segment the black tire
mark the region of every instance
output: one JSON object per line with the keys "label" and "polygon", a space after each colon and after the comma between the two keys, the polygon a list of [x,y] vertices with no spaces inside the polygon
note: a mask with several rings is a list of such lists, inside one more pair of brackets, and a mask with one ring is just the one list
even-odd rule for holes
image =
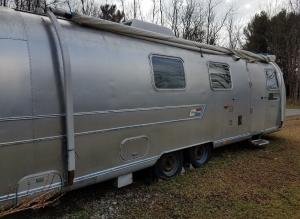
{"label": "black tire", "polygon": [[190,148],[189,150],[190,160],[191,163],[194,168],[199,168],[209,161],[210,157],[211,157],[212,147],[211,145],[207,144],[206,145],[202,145]]}
{"label": "black tire", "polygon": [[169,153],[162,156],[157,162],[154,167],[154,172],[155,176],[161,179],[166,180],[170,179],[180,174],[182,170],[183,166],[183,160],[182,153],[178,152],[172,152],[174,153]]}

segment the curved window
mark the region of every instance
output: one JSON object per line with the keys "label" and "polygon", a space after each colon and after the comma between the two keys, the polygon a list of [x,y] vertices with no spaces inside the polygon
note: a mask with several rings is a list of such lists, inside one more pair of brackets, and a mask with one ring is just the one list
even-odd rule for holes
{"label": "curved window", "polygon": [[278,80],[276,75],[276,71],[273,69],[267,69],[266,72],[266,85],[268,90],[272,90],[280,88],[279,87]]}
{"label": "curved window", "polygon": [[214,90],[219,90],[230,89],[232,88],[232,84],[229,65],[225,63],[209,62],[208,65],[209,71],[209,75],[211,87]]}
{"label": "curved window", "polygon": [[182,59],[178,58],[153,55],[151,58],[152,65],[154,77],[154,83],[156,88],[161,89],[184,89],[186,85],[184,69],[183,63]]}

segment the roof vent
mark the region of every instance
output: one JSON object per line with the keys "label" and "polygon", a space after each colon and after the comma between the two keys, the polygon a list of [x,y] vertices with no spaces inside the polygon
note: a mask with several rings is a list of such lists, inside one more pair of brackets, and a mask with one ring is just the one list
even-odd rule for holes
{"label": "roof vent", "polygon": [[268,59],[269,58],[271,62],[275,62],[276,60],[276,55],[267,55]]}
{"label": "roof vent", "polygon": [[154,32],[165,35],[171,36],[175,36],[171,29],[158,25],[151,23],[142,21],[140,20],[134,19],[123,23],[126,25],[137,28],[142,29],[148,31]]}

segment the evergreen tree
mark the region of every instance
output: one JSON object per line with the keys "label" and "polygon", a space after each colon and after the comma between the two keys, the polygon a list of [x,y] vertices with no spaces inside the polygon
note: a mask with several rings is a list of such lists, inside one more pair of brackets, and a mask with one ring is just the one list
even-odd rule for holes
{"label": "evergreen tree", "polygon": [[258,53],[267,53],[269,52],[268,43],[268,37],[270,29],[270,21],[266,12],[262,11],[260,14],[256,14],[254,18],[252,20],[247,26],[244,30],[244,34],[246,38],[246,42],[244,46],[244,49]]}
{"label": "evergreen tree", "polygon": [[276,55],[277,59],[276,61],[283,71],[287,90],[287,97],[296,102],[300,101],[300,76],[299,72],[300,62],[300,14],[295,12],[287,12],[286,10],[282,10],[277,14],[269,18],[265,12],[256,15],[244,30],[246,42],[242,48],[258,53],[267,53]]}

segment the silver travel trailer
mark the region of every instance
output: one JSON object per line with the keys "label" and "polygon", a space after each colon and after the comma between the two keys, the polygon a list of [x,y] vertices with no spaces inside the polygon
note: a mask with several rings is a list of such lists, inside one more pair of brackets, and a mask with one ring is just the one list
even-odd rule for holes
{"label": "silver travel trailer", "polygon": [[153,166],[156,175],[164,179],[177,175],[181,170],[183,162],[190,162],[195,167],[199,167],[207,161],[212,148],[248,139],[262,144],[261,135],[277,131],[282,127],[285,115],[285,88],[282,73],[271,57],[254,54],[243,50],[236,51],[175,38],[168,29],[134,20],[125,24],[118,24],[89,17],[49,11],[45,16],[21,12],[5,8],[0,8],[0,173],[0,206],[9,203],[16,203],[24,197],[30,197],[54,189],[70,190],[110,179],[116,178],[119,187],[132,183],[132,172]]}

